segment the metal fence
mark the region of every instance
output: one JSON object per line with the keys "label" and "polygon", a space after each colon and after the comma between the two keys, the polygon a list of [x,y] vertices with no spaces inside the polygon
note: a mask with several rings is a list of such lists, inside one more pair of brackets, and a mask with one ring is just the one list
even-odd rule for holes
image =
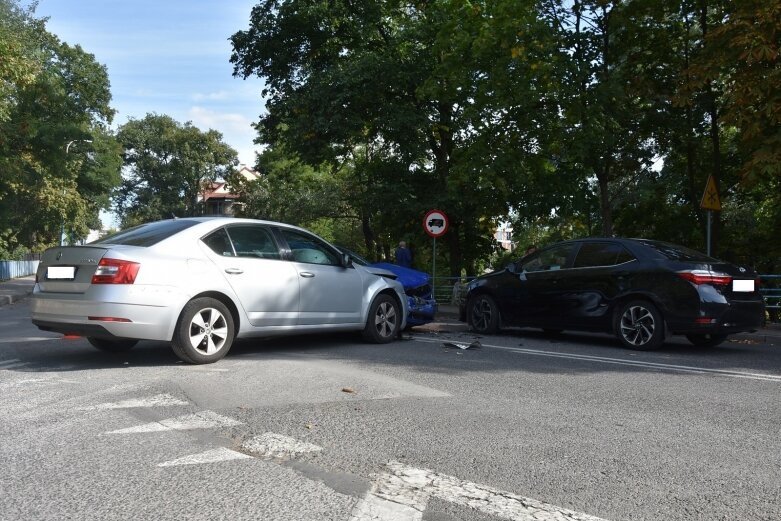
{"label": "metal fence", "polygon": [[775,311],[776,318],[778,319],[781,311],[781,275],[760,275],[760,292],[762,293],[765,300],[767,309]]}
{"label": "metal fence", "polygon": [[36,273],[40,260],[34,260],[4,261],[0,261],[0,281],[32,275]]}

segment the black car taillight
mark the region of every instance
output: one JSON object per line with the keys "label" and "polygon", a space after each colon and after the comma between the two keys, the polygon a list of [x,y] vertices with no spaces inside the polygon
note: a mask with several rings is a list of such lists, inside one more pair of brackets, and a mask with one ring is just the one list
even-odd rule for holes
{"label": "black car taillight", "polygon": [[727,285],[731,283],[733,279],[730,275],[698,270],[693,270],[691,271],[685,271],[677,272],[677,275],[682,278],[697,285],[707,284],[716,285]]}
{"label": "black car taillight", "polygon": [[99,261],[98,267],[90,282],[93,284],[133,284],[140,268],[140,264],[135,262],[124,260],[108,258],[104,258]]}

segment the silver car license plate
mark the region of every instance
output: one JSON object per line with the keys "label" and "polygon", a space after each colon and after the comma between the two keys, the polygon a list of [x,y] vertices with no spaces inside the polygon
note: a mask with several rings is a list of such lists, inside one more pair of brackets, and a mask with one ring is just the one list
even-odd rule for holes
{"label": "silver car license plate", "polygon": [[69,280],[73,280],[75,277],[75,267],[71,266],[53,266],[47,268],[47,279]]}

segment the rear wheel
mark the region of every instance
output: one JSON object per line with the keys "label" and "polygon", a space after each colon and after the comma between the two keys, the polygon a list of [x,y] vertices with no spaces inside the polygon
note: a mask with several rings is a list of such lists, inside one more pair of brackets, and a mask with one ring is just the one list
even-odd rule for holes
{"label": "rear wheel", "polygon": [[223,303],[213,298],[204,297],[192,300],[183,309],[172,340],[172,347],[175,354],[185,362],[195,364],[204,364],[213,363],[223,358],[228,352],[232,344],[235,334],[234,323],[231,313]]}
{"label": "rear wheel", "polygon": [[476,332],[484,334],[491,334],[496,332],[499,328],[499,321],[500,315],[498,307],[493,298],[488,295],[477,295],[470,298],[467,304],[467,317],[470,327]]}
{"label": "rear wheel", "polygon": [[707,333],[705,334],[689,334],[685,337],[694,345],[700,347],[714,347],[720,344],[726,340],[727,336],[726,334],[711,334]]}
{"label": "rear wheel", "polygon": [[375,343],[387,343],[392,341],[399,333],[400,324],[402,319],[397,301],[392,297],[385,294],[381,294],[375,298],[370,307],[368,318],[363,333],[364,338],[369,341]]}
{"label": "rear wheel", "polygon": [[94,347],[100,350],[108,352],[126,352],[133,348],[138,342],[138,340],[124,339],[110,339],[91,337],[87,337],[88,342]]}
{"label": "rear wheel", "polygon": [[638,350],[650,350],[659,348],[662,344],[664,339],[664,326],[662,316],[652,303],[642,300],[635,300],[624,304],[620,309],[616,319],[615,331],[618,337],[627,348]]}

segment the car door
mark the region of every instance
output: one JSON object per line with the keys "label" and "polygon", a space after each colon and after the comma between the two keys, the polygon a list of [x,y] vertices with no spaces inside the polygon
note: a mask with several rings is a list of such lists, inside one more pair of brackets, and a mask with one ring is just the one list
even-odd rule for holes
{"label": "car door", "polygon": [[363,305],[363,279],[358,271],[352,266],[347,267],[342,264],[342,255],[333,247],[313,235],[298,230],[280,227],[276,229],[289,249],[289,257],[299,277],[300,298],[298,323],[302,325],[331,325],[360,323]]}
{"label": "car door", "polygon": [[611,327],[610,311],[612,302],[622,291],[624,275],[622,266],[636,259],[621,243],[613,241],[591,241],[583,243],[576,256],[568,276],[560,285],[569,295],[570,306],[566,307],[564,319],[566,325],[580,329],[606,330]]}
{"label": "car door", "polygon": [[248,316],[251,325],[256,327],[271,326],[294,326],[298,323],[300,293],[298,272],[292,264],[284,259],[271,231],[266,225],[238,224],[218,229],[202,239],[203,243],[207,246],[210,257],[220,268],[224,276],[238,297]]}
{"label": "car door", "polygon": [[528,300],[526,304],[526,316],[523,321],[526,325],[534,327],[560,327],[567,313],[567,309],[571,304],[567,291],[562,283],[570,276],[569,269],[573,257],[578,248],[578,243],[563,243],[545,249],[525,260],[520,267],[519,279],[524,282]]}

